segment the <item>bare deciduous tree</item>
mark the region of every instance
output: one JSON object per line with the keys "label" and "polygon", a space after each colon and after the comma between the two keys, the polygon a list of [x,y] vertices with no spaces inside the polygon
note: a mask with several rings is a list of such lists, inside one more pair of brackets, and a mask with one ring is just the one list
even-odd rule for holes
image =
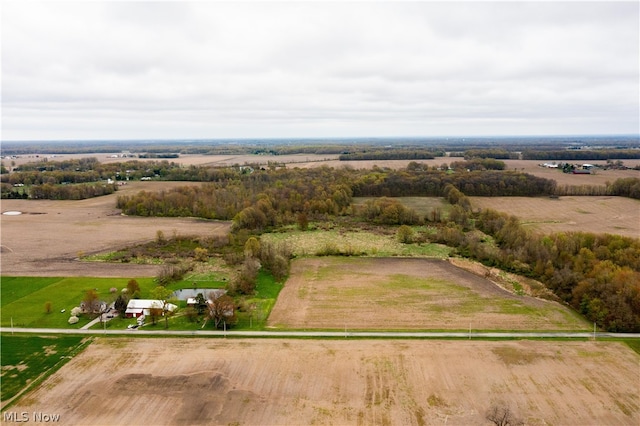
{"label": "bare deciduous tree", "polygon": [[504,403],[497,403],[492,406],[486,413],[486,419],[490,421],[497,426],[524,426],[524,421],[516,417],[508,405]]}

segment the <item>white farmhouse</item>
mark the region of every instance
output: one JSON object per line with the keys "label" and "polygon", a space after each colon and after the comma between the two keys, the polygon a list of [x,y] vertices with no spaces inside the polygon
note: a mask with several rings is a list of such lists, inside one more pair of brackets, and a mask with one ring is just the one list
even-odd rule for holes
{"label": "white farmhouse", "polygon": [[[150,309],[162,309],[163,305],[162,301],[158,300],[146,299],[130,299],[127,305],[127,308],[124,315],[128,318],[135,318],[139,317],[143,315],[146,316],[150,315]],[[177,307],[176,305],[169,303],[166,303],[165,309],[172,313]]]}

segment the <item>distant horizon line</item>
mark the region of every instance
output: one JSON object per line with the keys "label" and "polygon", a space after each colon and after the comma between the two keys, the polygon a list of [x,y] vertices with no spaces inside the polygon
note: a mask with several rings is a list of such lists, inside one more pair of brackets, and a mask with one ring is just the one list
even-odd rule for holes
{"label": "distant horizon line", "polygon": [[337,141],[372,140],[392,140],[396,139],[409,140],[456,140],[519,139],[545,138],[554,139],[581,138],[591,139],[596,138],[640,138],[640,133],[613,133],[591,134],[542,134],[520,135],[458,135],[426,136],[342,136],[320,137],[305,136],[295,137],[212,137],[192,138],[188,137],[180,138],[156,138],[152,137],[146,138],[113,138],[95,139],[89,138],[59,139],[22,139],[0,140],[0,143],[78,143],[87,142],[91,143],[106,142],[171,142],[178,141],[182,142],[237,141]]}

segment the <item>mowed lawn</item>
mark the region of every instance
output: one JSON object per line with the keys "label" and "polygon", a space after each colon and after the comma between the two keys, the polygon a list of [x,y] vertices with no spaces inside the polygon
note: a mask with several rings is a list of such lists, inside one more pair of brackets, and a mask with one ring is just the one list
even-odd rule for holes
{"label": "mowed lawn", "polygon": [[293,262],[290,277],[280,295],[267,323],[273,328],[326,329],[433,330],[508,330],[589,330],[589,324],[575,312],[558,303],[510,293],[484,278],[458,268],[446,261],[437,259],[399,258],[354,258],[327,257],[300,259]]}
{"label": "mowed lawn", "polygon": [[[67,324],[71,310],[80,304],[88,290],[95,289],[100,299],[109,303],[114,301],[122,289],[126,287],[129,280],[125,278],[53,277],[2,277],[0,285],[0,323],[3,327],[7,327],[54,328],[79,328],[88,323],[89,319],[85,316],[81,316],[79,323],[72,325]],[[148,293],[155,285],[153,278],[136,278],[143,295]],[[51,313],[46,313],[46,304],[51,302]],[[116,293],[111,293],[110,288],[117,288]]]}

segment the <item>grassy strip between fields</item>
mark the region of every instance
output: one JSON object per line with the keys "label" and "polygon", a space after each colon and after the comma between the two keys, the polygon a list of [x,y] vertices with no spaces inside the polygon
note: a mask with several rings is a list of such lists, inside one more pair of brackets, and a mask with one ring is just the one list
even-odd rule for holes
{"label": "grassy strip between fields", "polygon": [[625,343],[633,350],[637,353],[640,354],[640,339],[623,339],[621,340]]}
{"label": "grassy strip between fields", "polygon": [[15,397],[39,384],[47,377],[55,372],[90,343],[91,339],[83,336],[67,335],[56,336],[52,335],[45,336],[27,335],[4,335],[0,336],[0,349],[2,361],[1,385],[1,398],[3,405],[3,409],[6,409]]}

